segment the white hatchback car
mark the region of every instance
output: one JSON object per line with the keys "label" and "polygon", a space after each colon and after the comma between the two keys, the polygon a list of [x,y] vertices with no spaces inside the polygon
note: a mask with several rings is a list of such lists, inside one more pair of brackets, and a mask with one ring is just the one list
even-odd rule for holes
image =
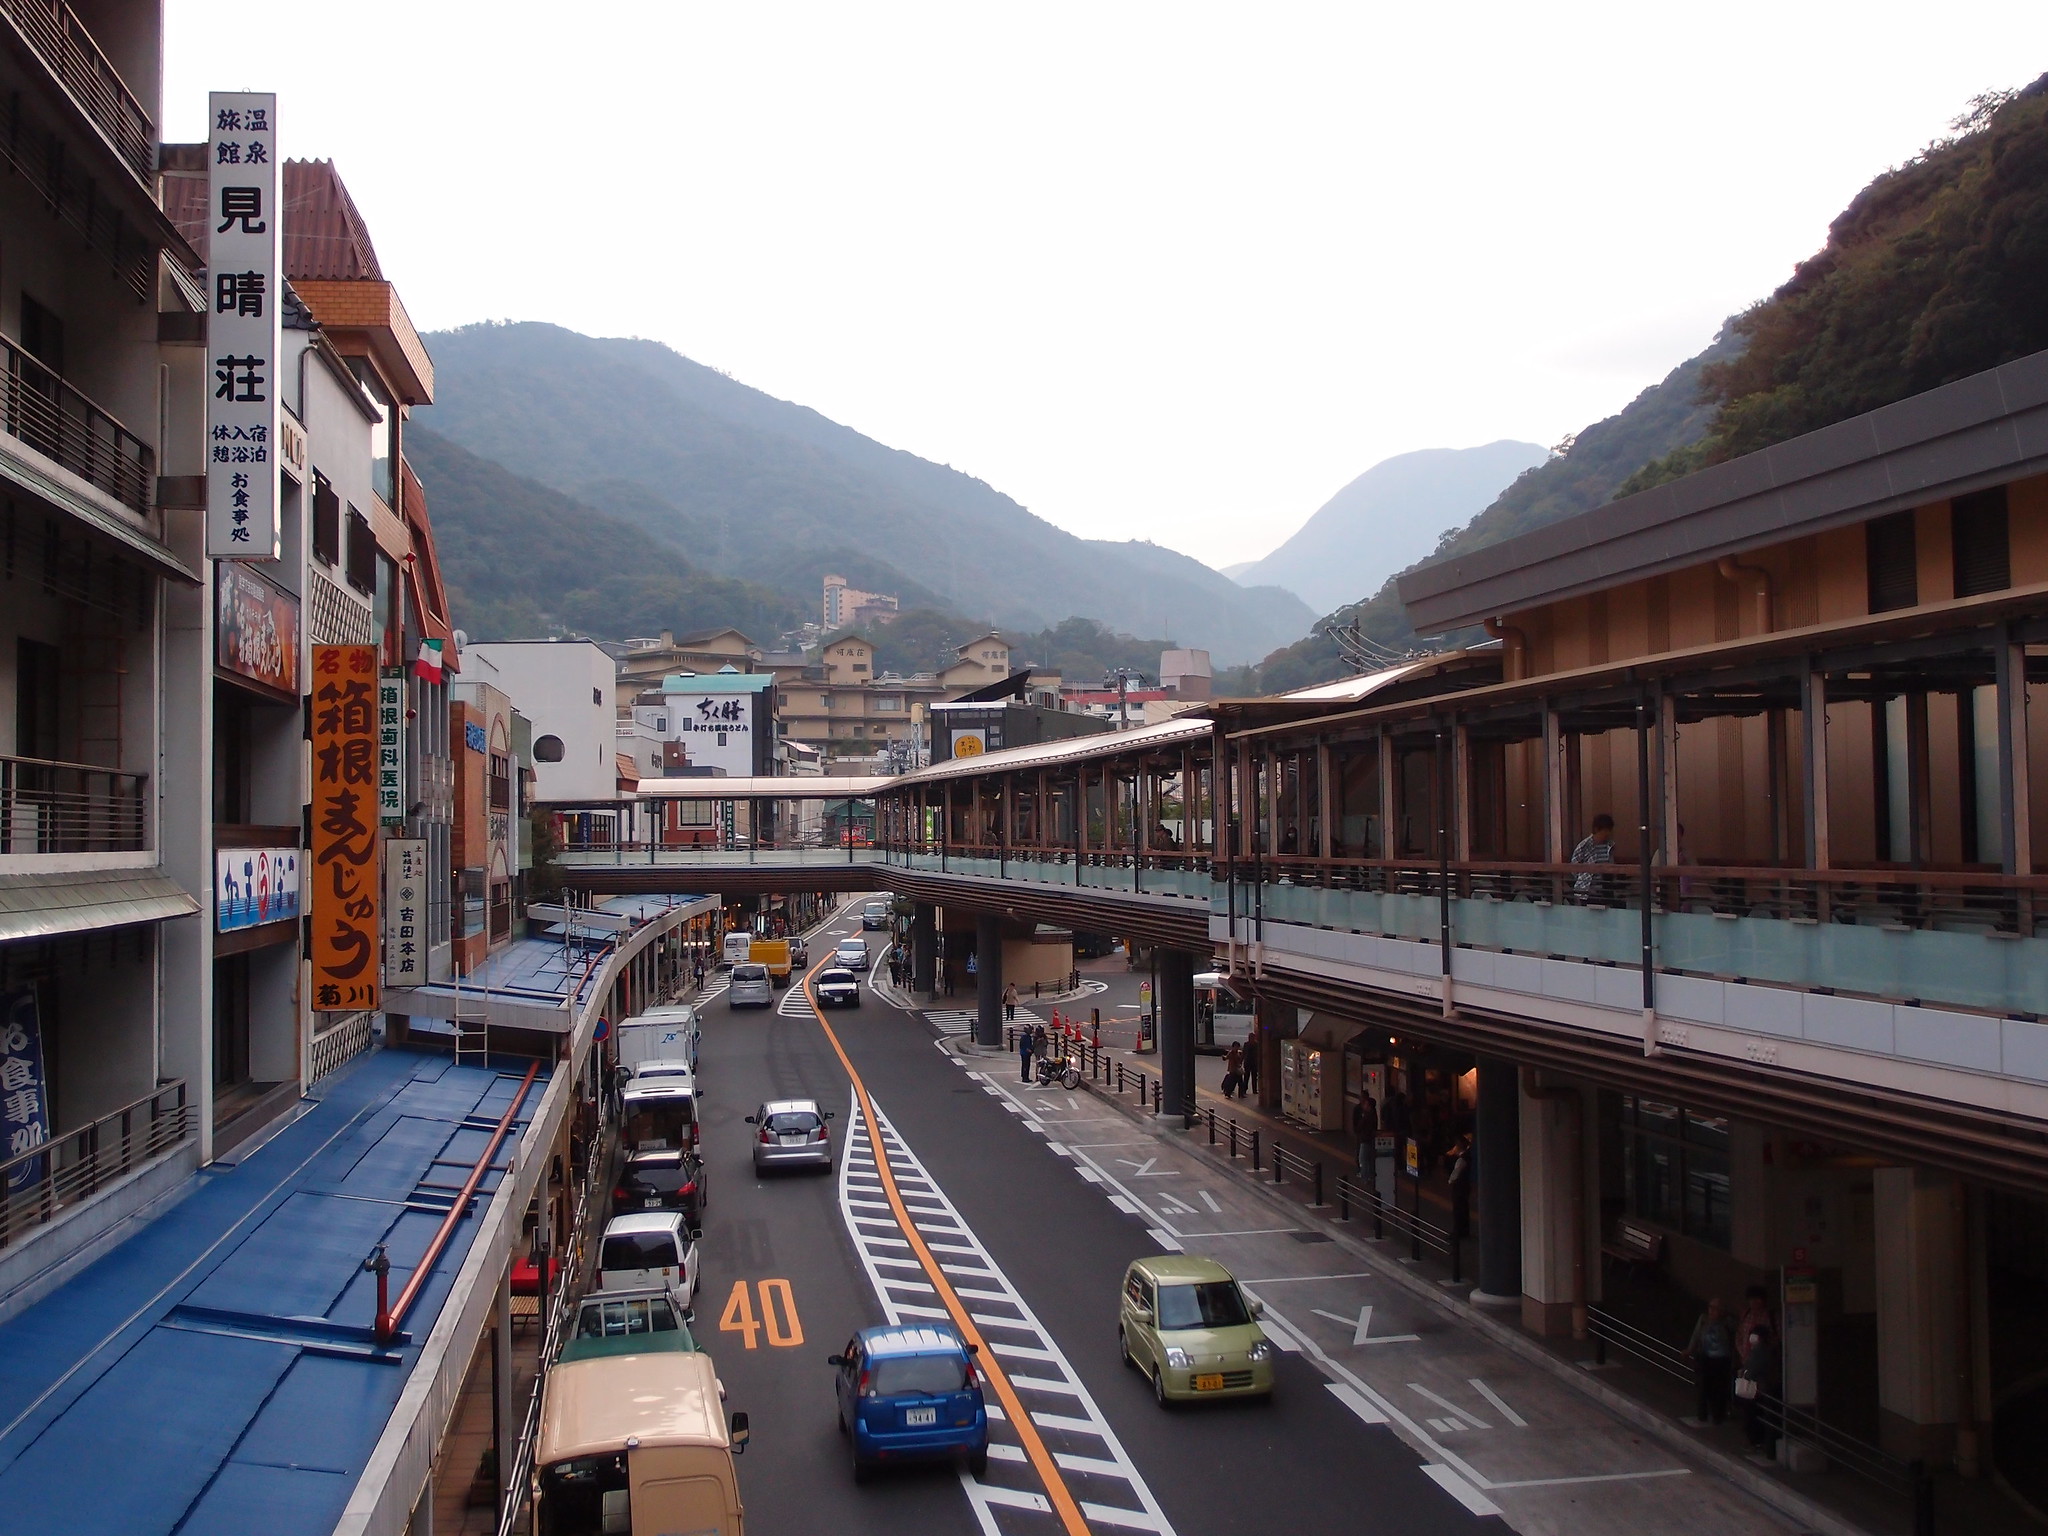
{"label": "white hatchback car", "polygon": [[647,1210],[615,1216],[605,1227],[600,1246],[598,1288],[605,1291],[659,1287],[668,1291],[685,1314],[692,1308],[700,1274],[697,1242],[691,1237],[686,1214],[679,1210]]}

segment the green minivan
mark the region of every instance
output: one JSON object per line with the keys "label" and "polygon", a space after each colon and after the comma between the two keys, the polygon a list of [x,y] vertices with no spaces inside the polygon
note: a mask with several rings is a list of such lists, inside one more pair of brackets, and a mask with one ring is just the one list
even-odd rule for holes
{"label": "green minivan", "polygon": [[1122,1362],[1148,1374],[1160,1406],[1185,1400],[1272,1395],[1275,1349],[1258,1322],[1263,1305],[1244,1296],[1228,1269],[1212,1260],[1175,1253],[1142,1259],[1128,1266],[1122,1289],[1118,1335]]}

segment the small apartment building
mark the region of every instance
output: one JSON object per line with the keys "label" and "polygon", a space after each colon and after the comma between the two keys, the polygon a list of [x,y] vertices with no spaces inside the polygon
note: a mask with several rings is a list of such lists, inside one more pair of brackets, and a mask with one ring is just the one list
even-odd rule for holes
{"label": "small apartment building", "polygon": [[727,667],[750,672],[763,655],[762,649],[736,628],[726,627],[677,635],[665,630],[657,637],[628,640],[616,663],[620,690],[628,694],[659,687],[664,677],[684,672],[713,673]]}
{"label": "small apartment building", "polygon": [[453,685],[450,709],[450,752],[455,765],[452,864],[457,903],[453,940],[456,970],[462,975],[476,970],[491,952],[512,940],[515,922],[515,882],[518,870],[517,814],[519,765],[514,742],[515,722],[510,696],[492,683],[470,679]]}
{"label": "small apartment building", "polygon": [[1005,679],[1011,672],[1011,646],[999,632],[991,631],[956,648],[957,660],[937,673],[938,681],[946,690],[954,692],[977,689]]}

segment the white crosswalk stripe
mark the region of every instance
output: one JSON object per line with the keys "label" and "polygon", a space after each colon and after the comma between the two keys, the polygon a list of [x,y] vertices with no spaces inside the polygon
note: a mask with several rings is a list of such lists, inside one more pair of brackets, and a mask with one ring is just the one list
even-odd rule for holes
{"label": "white crosswalk stripe", "polygon": [[[1028,1362],[1028,1373],[1004,1370],[1090,1523],[1173,1536],[1168,1519],[1093,1399],[1053,1338],[994,1262],[948,1197],[881,1114],[879,1131],[897,1187],[915,1226],[948,1274],[972,1275],[972,1287],[955,1293],[973,1301],[976,1326],[1002,1333],[988,1347],[1002,1358]],[[945,1309],[898,1299],[931,1292],[931,1286],[905,1280],[901,1250],[908,1245],[894,1219],[879,1220],[868,1211],[887,1202],[876,1166],[869,1131],[855,1094],[839,1188],[842,1215],[888,1321],[946,1317]],[[1013,1430],[991,1401],[991,1463],[982,1478],[959,1473],[985,1536],[1046,1531],[1052,1510]]]}
{"label": "white crosswalk stripe", "polygon": [[[972,1033],[977,1019],[977,1011],[969,1009],[952,1009],[948,1010],[927,1010],[924,1017],[937,1027],[942,1036],[952,1036]],[[1050,1023],[1049,1016],[1043,1016],[1027,1007],[1021,1006],[1016,1009],[1015,1023],[1035,1025],[1041,1023]]]}

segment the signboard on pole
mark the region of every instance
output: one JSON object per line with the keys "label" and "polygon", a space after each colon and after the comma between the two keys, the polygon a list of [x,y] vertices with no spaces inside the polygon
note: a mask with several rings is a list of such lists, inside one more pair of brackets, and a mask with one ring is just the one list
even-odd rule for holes
{"label": "signboard on pole", "polygon": [[208,255],[211,288],[207,333],[209,388],[207,554],[214,559],[275,561],[281,556],[278,478],[281,262],[281,220],[275,93],[214,93],[210,97]]}
{"label": "signboard on pole", "polygon": [[321,1011],[340,1012],[373,1009],[379,1005],[379,972],[375,963],[379,933],[378,832],[375,783],[377,666],[375,646],[323,645],[313,649],[311,854],[313,1007]]}
{"label": "signboard on pole", "polygon": [[392,838],[385,842],[384,923],[384,978],[387,986],[416,986],[427,979],[424,941],[428,896],[427,840],[415,838]]}
{"label": "signboard on pole", "polygon": [[405,818],[403,775],[403,743],[405,700],[405,680],[402,670],[387,669],[378,680],[378,704],[377,791],[379,820],[386,824],[402,824]]}

